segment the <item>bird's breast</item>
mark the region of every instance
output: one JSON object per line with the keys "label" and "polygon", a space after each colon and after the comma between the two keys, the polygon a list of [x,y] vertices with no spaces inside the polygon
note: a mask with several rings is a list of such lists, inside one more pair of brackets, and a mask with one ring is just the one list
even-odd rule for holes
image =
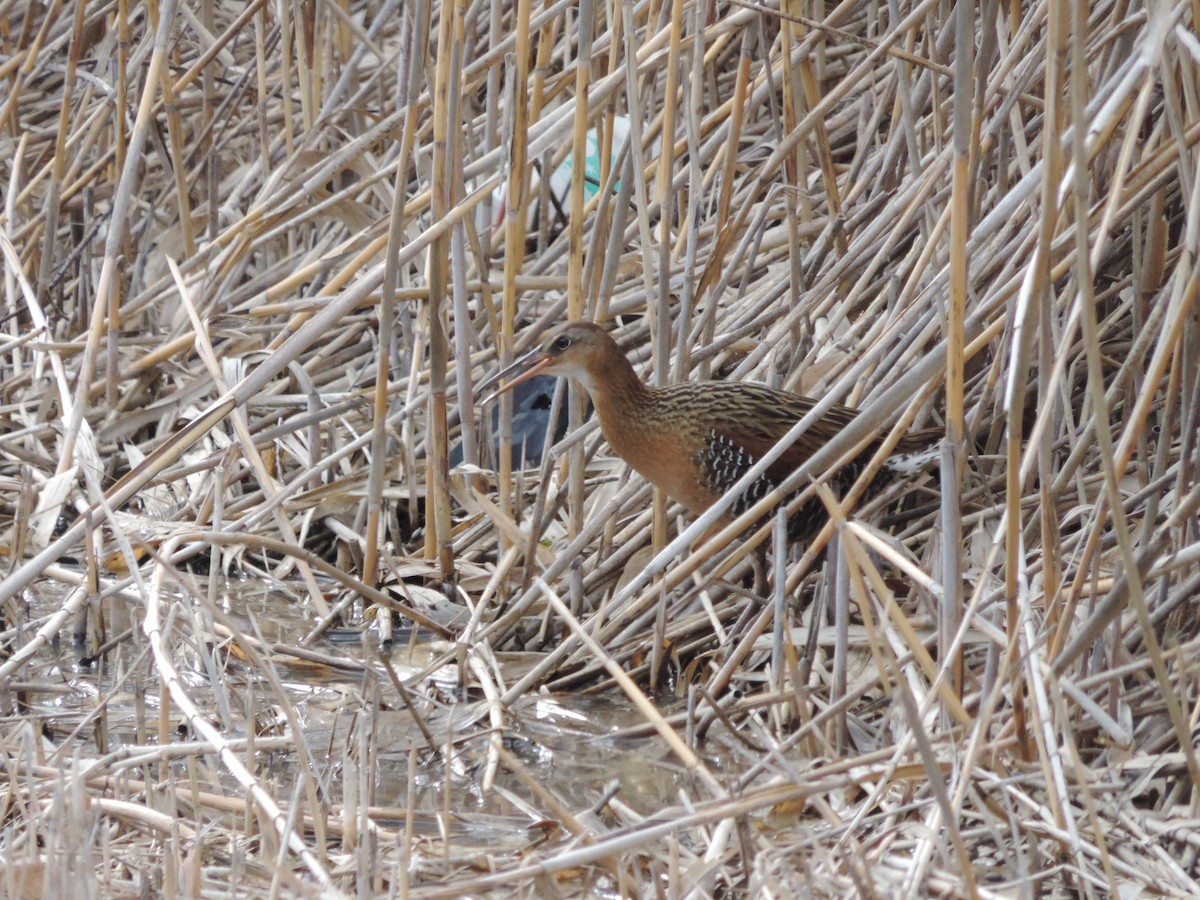
{"label": "bird's breast", "polygon": [[704,512],[721,494],[712,490],[701,466],[700,455],[702,444],[685,428],[663,428],[634,421],[613,422],[603,429],[605,438],[615,453],[648,481],[696,514]]}

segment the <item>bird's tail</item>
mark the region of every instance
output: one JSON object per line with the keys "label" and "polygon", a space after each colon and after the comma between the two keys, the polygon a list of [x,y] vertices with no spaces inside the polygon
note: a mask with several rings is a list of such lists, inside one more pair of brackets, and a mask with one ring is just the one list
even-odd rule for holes
{"label": "bird's tail", "polygon": [[930,428],[907,433],[900,440],[884,467],[885,471],[893,475],[907,476],[921,470],[938,458],[940,442],[946,432],[939,428]]}
{"label": "bird's tail", "polygon": [[[908,433],[899,442],[886,467],[896,474],[909,475],[926,468],[938,458],[945,433],[944,428],[930,428]],[[983,453],[984,435],[967,438],[968,452]]]}

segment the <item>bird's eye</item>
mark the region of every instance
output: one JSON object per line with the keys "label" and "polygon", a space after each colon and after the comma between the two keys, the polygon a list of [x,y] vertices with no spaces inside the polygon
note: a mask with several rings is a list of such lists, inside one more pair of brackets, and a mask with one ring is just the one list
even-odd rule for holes
{"label": "bird's eye", "polygon": [[557,351],[561,352],[567,350],[571,345],[571,339],[563,334],[555,340],[552,347]]}

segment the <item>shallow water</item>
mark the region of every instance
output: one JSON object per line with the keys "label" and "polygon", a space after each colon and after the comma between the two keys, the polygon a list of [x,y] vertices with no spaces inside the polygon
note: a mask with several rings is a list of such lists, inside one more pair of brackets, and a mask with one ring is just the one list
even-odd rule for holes
{"label": "shallow water", "polygon": [[[341,626],[304,648],[329,659],[303,659],[293,654],[317,619],[308,601],[291,589],[252,579],[221,579],[213,593],[215,608],[182,590],[171,598],[165,630],[180,686],[279,805],[310,813],[313,796],[328,823],[369,807],[370,827],[401,834],[411,821],[411,836],[431,857],[413,869],[413,875],[436,878],[452,866],[524,853],[579,826],[592,833],[652,815],[673,803],[689,779],[660,738],[627,736],[645,724],[644,716],[621,693],[527,694],[502,709],[486,700],[474,677],[463,687],[453,644],[400,629],[406,638],[380,648],[375,625]],[[105,602],[107,646],[97,657],[64,634],[54,659],[42,659],[40,684],[27,686],[25,711],[55,749],[43,762],[63,764],[74,757],[96,773],[112,758],[121,777],[163,778],[162,736],[181,753],[168,763],[176,785],[199,781],[205,792],[240,798],[242,789],[218,756],[193,748],[197,735],[173,701],[160,718],[162,677],[141,630],[142,608],[114,598]],[[493,656],[491,674],[499,683],[521,677],[538,654],[514,653]],[[200,806],[190,818],[183,797],[172,805],[196,828],[213,827],[211,815]],[[56,610],[60,598],[47,592],[27,611],[33,619]],[[208,583],[193,576],[194,589],[208,596]],[[388,667],[406,688],[398,690]]]}

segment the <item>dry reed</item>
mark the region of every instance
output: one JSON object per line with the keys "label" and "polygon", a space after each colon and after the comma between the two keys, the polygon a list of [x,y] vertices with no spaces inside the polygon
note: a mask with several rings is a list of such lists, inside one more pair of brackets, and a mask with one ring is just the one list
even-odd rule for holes
{"label": "dry reed", "polygon": [[[0,526],[6,558],[0,589],[0,730],[9,782],[0,829],[4,895],[264,893],[453,896],[469,893],[670,896],[1196,894],[1200,765],[1193,744],[1200,666],[1200,310],[1200,45],[1194,4],[854,2],[840,4],[645,2],[241,4],[202,0],[90,3],[0,4],[1,139]],[[514,469],[510,397],[500,401],[498,461],[472,387],[550,323],[569,316],[605,321],[649,380],[713,377],[767,381],[862,410],[856,422],[758,508],[713,537],[720,510],[690,522],[611,457],[578,397],[560,392],[570,427],[538,471]],[[830,494],[821,475],[870,440],[914,425],[946,429],[939,459],[910,482],[865,506]],[[798,488],[828,504],[831,523],[811,545],[785,553],[762,514]],[[746,591],[749,555],[775,543],[772,597]],[[548,175],[599,146],[591,185],[578,164],[559,188]]]}

